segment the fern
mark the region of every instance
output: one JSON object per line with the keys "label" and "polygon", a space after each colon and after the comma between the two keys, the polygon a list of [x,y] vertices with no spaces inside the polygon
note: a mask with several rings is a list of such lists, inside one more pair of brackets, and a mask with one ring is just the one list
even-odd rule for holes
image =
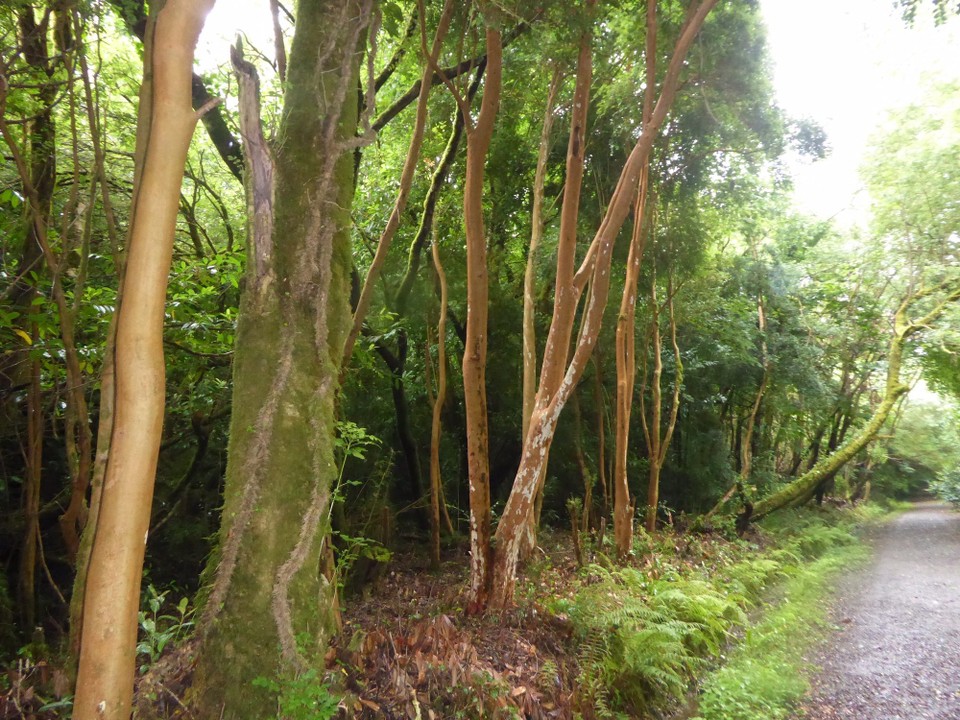
{"label": "fern", "polygon": [[784,575],[783,565],[785,561],[793,565],[800,560],[794,553],[784,550],[768,556],[739,562],[726,570],[728,589],[754,602],[759,598],[769,582]]}
{"label": "fern", "polygon": [[682,698],[706,657],[718,655],[732,626],[743,622],[743,613],[734,599],[723,595],[705,581],[682,579],[651,581],[634,568],[611,569],[591,565],[587,570],[591,581],[577,595],[569,609],[569,614],[578,632],[581,670],[579,684],[582,702],[597,718],[616,718],[623,712],[634,717]]}

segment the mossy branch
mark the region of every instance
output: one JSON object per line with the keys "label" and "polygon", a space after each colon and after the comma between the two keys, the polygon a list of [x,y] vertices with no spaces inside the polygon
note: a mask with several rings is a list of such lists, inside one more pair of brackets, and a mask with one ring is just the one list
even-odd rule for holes
{"label": "mossy branch", "polygon": [[[774,494],[747,508],[740,516],[741,527],[752,520],[758,519],[808,496],[822,481],[829,477],[851,460],[875,438],[899,400],[911,388],[900,380],[903,354],[906,342],[911,336],[928,327],[943,313],[948,306],[960,299],[960,288],[955,280],[948,280],[934,287],[920,290],[912,294],[902,302],[894,316],[894,332],[888,355],[888,370],[884,398],[865,427],[854,437],[835,452],[820,461],[806,473]],[[929,297],[939,291],[947,292],[932,308],[917,320],[910,320],[908,310],[919,300]]]}

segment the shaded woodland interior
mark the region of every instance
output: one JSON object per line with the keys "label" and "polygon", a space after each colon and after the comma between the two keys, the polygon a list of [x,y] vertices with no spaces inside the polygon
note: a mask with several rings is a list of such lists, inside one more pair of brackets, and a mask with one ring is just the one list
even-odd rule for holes
{"label": "shaded woodland interior", "polygon": [[[869,225],[851,231],[793,210],[788,157],[823,158],[831,143],[816,123],[784,113],[773,94],[761,9],[753,0],[597,1],[301,0],[295,8],[270,0],[275,32],[261,42],[252,30],[213,71],[190,61],[209,2],[16,0],[0,8],[0,100],[4,162],[0,168],[0,658],[48,658],[79,718],[93,717],[101,697],[111,718],[128,717],[133,683],[169,647],[190,647],[189,704],[203,717],[242,717],[249,707],[273,713],[289,678],[321,678],[328,646],[347,653],[344,619],[364,626],[369,649],[390,644],[373,623],[378,590],[401,599],[409,572],[423,594],[456,583],[457,607],[423,610],[473,621],[520,607],[539,607],[529,575],[561,545],[581,565],[639,569],[658,583],[657,553],[716,558],[719,538],[754,537],[753,522],[806,504],[847,506],[932,492],[960,500],[960,438],[957,431],[960,204],[960,87],[931,84],[924,104],[905,107],[876,141],[862,174],[872,202]],[[410,642],[425,653],[462,641],[463,626],[436,621]],[[546,644],[572,642],[564,612],[541,624]],[[940,394],[934,405],[907,399],[919,380]],[[545,698],[525,706],[511,694],[524,717],[550,717]],[[954,8],[935,1],[935,21],[948,22]],[[907,23],[928,7],[901,1]],[[363,665],[354,646],[341,661]],[[160,627],[177,629],[160,644]]]}

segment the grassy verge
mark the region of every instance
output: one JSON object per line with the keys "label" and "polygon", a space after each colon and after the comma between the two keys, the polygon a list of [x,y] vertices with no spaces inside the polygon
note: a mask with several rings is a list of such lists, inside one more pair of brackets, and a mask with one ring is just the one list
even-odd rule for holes
{"label": "grassy verge", "polygon": [[640,561],[632,567],[615,567],[602,561],[586,567],[574,592],[554,605],[553,611],[571,618],[579,655],[580,674],[576,681],[575,708],[584,720],[660,716],[685,702],[687,690],[694,683],[702,687],[697,720],[775,720],[786,717],[792,704],[805,693],[803,654],[829,627],[824,598],[834,577],[844,568],[863,560],[869,552],[857,537],[857,530],[886,513],[876,507],[839,511],[805,509],[781,513],[769,519],[751,542],[672,534],[639,538],[637,552]]}
{"label": "grassy verge", "polygon": [[830,595],[832,583],[841,572],[863,562],[869,556],[869,550],[855,535],[856,528],[873,520],[882,512],[868,509],[846,516],[827,532],[813,524],[803,528],[799,516],[787,517],[780,528],[772,528],[783,540],[781,547],[772,553],[788,560],[780,567],[785,579],[778,589],[779,601],[763,613],[757,623],[747,629],[743,639],[721,666],[703,680],[696,720],[779,720],[789,717],[808,688],[807,676],[809,668],[803,656],[831,629],[825,597]]}

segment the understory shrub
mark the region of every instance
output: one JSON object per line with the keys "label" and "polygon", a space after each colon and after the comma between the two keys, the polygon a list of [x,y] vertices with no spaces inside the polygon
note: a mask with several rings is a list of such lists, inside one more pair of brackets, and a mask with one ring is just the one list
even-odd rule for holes
{"label": "understory shrub", "polygon": [[[657,544],[646,568],[588,565],[582,572],[582,584],[572,599],[557,600],[553,609],[570,617],[579,649],[578,705],[582,718],[648,718],[682,702],[711,662],[726,653],[734,635],[743,638],[742,650],[736,650],[737,669],[716,671],[705,688],[701,706],[702,720],[774,720],[805,691],[800,654],[826,621],[821,599],[827,590],[829,580],[840,567],[864,554],[854,529],[880,515],[883,509],[806,509],[786,511],[768,519],[758,530],[759,542],[734,541],[705,547],[703,541],[669,536],[642,539],[649,545]],[[747,627],[746,609],[761,603],[775,585],[780,603],[761,614],[757,624]]]}
{"label": "understory shrub", "polygon": [[954,470],[940,474],[935,481],[931,484],[931,488],[936,495],[941,499],[952,504],[955,507],[960,508],[960,469],[954,469]]}
{"label": "understory shrub", "polygon": [[568,606],[557,608],[568,613],[576,629],[580,650],[580,706],[584,716],[602,718],[624,717],[623,712],[635,717],[683,697],[691,681],[706,659],[720,653],[732,626],[743,622],[743,613],[735,598],[723,594],[705,581],[678,578],[651,580],[635,568],[607,569],[597,565],[586,567],[587,583]]}

